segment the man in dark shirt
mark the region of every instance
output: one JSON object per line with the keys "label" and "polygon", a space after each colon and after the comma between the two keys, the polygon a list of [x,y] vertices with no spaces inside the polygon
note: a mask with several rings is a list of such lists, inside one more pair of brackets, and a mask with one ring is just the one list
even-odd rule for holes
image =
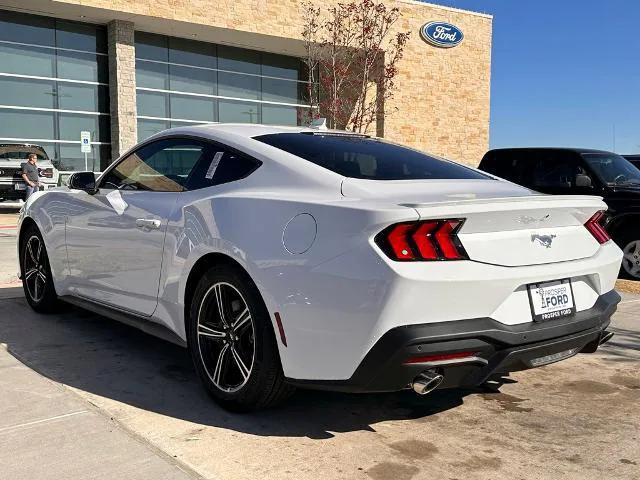
{"label": "man in dark shirt", "polygon": [[28,162],[22,164],[22,177],[26,183],[26,196],[25,200],[29,198],[29,196],[39,189],[39,178],[38,169],[36,163],[37,159],[37,155],[32,153],[28,157]]}

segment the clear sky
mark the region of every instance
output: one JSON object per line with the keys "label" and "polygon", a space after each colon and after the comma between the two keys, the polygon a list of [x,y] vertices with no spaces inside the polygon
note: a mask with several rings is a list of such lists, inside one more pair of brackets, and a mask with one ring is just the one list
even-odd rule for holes
{"label": "clear sky", "polygon": [[619,153],[640,153],[640,0],[429,0],[433,3],[492,14],[494,18],[493,27],[491,135],[491,147],[520,146],[570,146],[614,150]]}

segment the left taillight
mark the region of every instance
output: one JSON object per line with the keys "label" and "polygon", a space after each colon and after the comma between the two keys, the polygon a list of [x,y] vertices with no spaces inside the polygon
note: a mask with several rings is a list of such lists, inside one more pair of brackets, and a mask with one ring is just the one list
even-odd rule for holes
{"label": "left taillight", "polygon": [[598,211],[585,223],[585,227],[597,241],[601,244],[608,242],[611,238],[601,223],[605,214],[605,211]]}
{"label": "left taillight", "polygon": [[400,261],[441,261],[462,260],[469,259],[457,235],[464,222],[464,219],[443,219],[398,223],[390,226],[378,234],[375,238],[375,242],[386,255],[393,260]]}
{"label": "left taillight", "polygon": [[42,177],[49,178],[53,178],[53,169],[51,168],[42,168],[44,169],[39,169],[39,176]]}

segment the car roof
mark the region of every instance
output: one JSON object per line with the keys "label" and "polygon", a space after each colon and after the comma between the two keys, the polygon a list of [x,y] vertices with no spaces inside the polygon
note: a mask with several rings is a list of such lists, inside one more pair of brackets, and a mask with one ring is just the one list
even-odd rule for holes
{"label": "car roof", "polygon": [[168,135],[189,133],[197,135],[208,136],[208,135],[221,136],[232,135],[235,137],[254,138],[262,135],[286,133],[305,133],[303,132],[363,136],[362,134],[341,130],[322,129],[318,128],[302,126],[285,126],[254,124],[235,123],[212,123],[206,124],[171,128],[158,133],[152,137],[160,137]]}
{"label": "car roof", "polygon": [[489,150],[487,153],[507,152],[528,152],[551,151],[573,152],[576,153],[590,153],[613,154],[618,155],[613,152],[603,150],[582,148],[562,147],[516,147],[512,148],[502,148]]}

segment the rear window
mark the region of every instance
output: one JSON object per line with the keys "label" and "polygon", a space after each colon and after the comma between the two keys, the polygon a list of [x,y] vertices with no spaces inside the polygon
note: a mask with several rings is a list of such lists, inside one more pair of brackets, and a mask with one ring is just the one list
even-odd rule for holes
{"label": "rear window", "polygon": [[488,179],[492,178],[465,166],[430,156],[415,150],[376,139],[352,135],[291,133],[260,135],[255,139],[304,159],[341,175],[352,178],[378,180],[454,179]]}

